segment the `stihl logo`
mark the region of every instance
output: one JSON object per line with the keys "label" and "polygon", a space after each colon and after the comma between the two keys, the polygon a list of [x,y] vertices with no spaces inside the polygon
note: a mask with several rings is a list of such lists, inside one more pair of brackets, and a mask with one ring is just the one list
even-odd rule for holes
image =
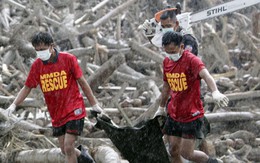
{"label": "stihl logo", "polygon": [[228,9],[224,7],[226,6],[221,6],[221,7],[213,9],[207,11],[207,16],[209,16],[223,12],[227,10]]}

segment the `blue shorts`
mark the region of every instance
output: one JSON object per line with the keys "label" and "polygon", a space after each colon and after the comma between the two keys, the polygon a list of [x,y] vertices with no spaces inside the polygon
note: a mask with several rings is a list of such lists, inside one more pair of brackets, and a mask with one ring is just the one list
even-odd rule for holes
{"label": "blue shorts", "polygon": [[68,133],[74,135],[80,135],[82,133],[84,125],[84,118],[77,120],[73,120],[68,122],[64,125],[59,127],[53,127],[53,135],[54,137],[58,137],[64,135],[66,134],[64,133]]}

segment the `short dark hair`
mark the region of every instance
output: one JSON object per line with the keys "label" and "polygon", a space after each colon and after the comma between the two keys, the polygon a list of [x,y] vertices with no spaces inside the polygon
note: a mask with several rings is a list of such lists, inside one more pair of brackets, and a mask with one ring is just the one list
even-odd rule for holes
{"label": "short dark hair", "polygon": [[180,45],[182,42],[183,37],[182,36],[179,32],[169,31],[165,33],[162,38],[162,45],[165,46],[170,44],[173,43],[177,46],[181,46]]}
{"label": "short dark hair", "polygon": [[32,44],[34,47],[41,44],[50,45],[54,42],[52,36],[47,32],[39,32],[37,33],[33,36],[31,40]]}
{"label": "short dark hair", "polygon": [[177,20],[176,15],[176,11],[174,10],[168,10],[164,12],[163,12],[161,16],[160,17],[161,20],[165,20],[169,18],[174,21],[176,21]]}
{"label": "short dark hair", "polygon": [[196,38],[194,37],[190,34],[185,34],[183,37],[183,41],[182,41],[184,45],[184,47],[185,49],[187,45],[190,45],[192,47],[192,51],[191,52],[197,56],[198,54],[198,44]]}

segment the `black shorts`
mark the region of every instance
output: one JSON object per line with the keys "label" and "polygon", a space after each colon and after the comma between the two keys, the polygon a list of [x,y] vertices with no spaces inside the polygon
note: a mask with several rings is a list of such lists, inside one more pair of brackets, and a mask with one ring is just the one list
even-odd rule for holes
{"label": "black shorts", "polygon": [[82,133],[84,125],[84,118],[77,120],[73,120],[68,122],[64,125],[59,127],[53,127],[53,136],[56,137],[61,136],[66,134],[64,133],[67,133],[75,135],[80,135]]}
{"label": "black shorts", "polygon": [[202,129],[203,123],[203,117],[190,122],[185,123],[181,122],[178,122],[174,120],[169,116],[168,116],[165,123],[163,130],[163,133],[167,135],[175,136],[184,138],[189,139],[202,139],[204,138],[204,134]]}

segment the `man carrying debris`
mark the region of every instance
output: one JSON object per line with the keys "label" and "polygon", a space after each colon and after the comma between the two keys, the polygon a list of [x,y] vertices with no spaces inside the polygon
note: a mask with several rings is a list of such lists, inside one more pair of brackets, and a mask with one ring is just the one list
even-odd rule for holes
{"label": "man carrying debris", "polygon": [[[180,4],[176,4],[176,8],[169,8],[160,12],[158,12],[155,16],[155,18],[150,20],[146,20],[143,25],[143,28],[145,36],[149,39],[151,43],[160,48],[162,47],[162,35],[168,31],[173,31],[180,32],[183,36],[183,42],[185,50],[189,50],[192,53],[197,56],[198,54],[198,44],[196,39],[191,33],[193,32],[189,31],[185,31],[181,26],[180,28],[176,15],[181,13],[181,11]],[[203,139],[199,141],[199,149],[208,154],[208,151],[207,142],[204,137]],[[207,120],[204,116],[203,126],[205,133],[205,137],[210,131],[210,125]],[[159,110],[155,113],[155,117],[164,114]],[[158,24],[157,24],[159,20],[159,26],[161,26],[161,29],[157,27],[157,30],[155,29]]]}
{"label": "man carrying debris", "polygon": [[182,42],[183,36],[177,32],[168,31],[163,35],[162,42],[166,57],[163,62],[164,77],[163,78],[164,82],[162,90],[162,99],[160,103],[160,112],[164,112],[168,98],[171,96],[170,100],[167,106],[168,116],[163,130],[167,137],[170,144],[169,150],[174,163],[181,163],[182,161],[180,156],[191,161],[201,163],[215,163],[219,162],[215,159],[210,158],[203,152],[195,150],[195,140],[203,138],[202,125],[204,115],[204,111],[200,97],[200,80],[203,78],[212,92],[212,96],[218,105],[223,107],[227,106],[229,100],[225,95],[221,94],[218,90],[214,80],[203,63],[198,57],[186,50],[184,50],[184,45]]}
{"label": "man carrying debris", "polygon": [[83,132],[84,120],[86,113],[83,97],[80,93],[78,85],[79,84],[92,107],[93,110],[100,113],[103,111],[98,104],[96,99],[84,76],[75,56],[71,54],[63,52],[59,52],[54,46],[54,42],[52,37],[49,33],[39,32],[32,37],[32,44],[36,51],[38,58],[34,61],[32,65],[24,86],[20,91],[14,101],[7,110],[9,117],[18,105],[23,102],[25,98],[29,95],[30,91],[40,85],[42,91],[52,120],[53,132],[53,136],[58,137],[59,144],[62,152],[66,157],[66,162],[71,163],[92,163],[94,161],[81,146],[77,149],[74,148],[77,137]]}

